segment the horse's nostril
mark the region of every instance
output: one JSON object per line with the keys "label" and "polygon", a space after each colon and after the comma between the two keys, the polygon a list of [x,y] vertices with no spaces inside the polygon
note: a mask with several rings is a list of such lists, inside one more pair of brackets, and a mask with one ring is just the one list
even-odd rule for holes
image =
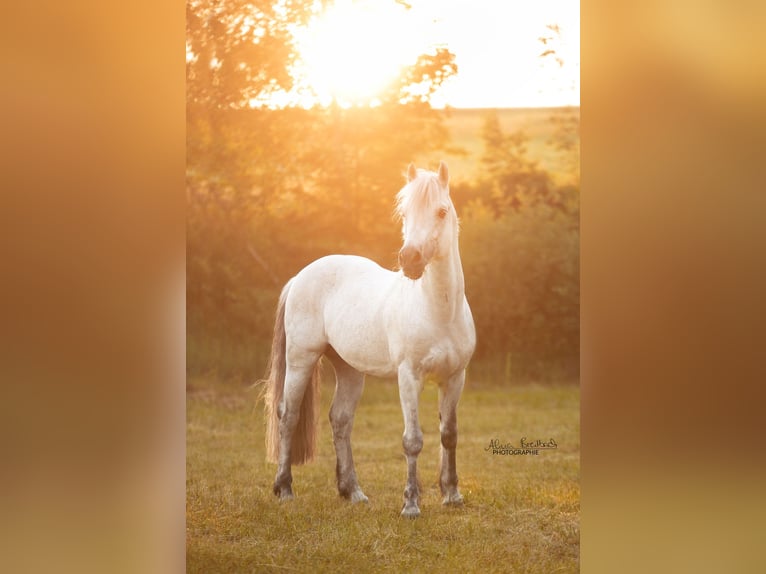
{"label": "horse's nostril", "polygon": [[410,265],[415,264],[420,264],[422,261],[422,256],[421,251],[413,247],[408,246],[402,248],[399,253],[398,258],[400,266]]}

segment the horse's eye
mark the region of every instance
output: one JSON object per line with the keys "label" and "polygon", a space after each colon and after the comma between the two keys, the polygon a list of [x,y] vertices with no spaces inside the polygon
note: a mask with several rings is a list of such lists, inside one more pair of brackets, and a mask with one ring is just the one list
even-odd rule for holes
{"label": "horse's eye", "polygon": [[448,212],[447,208],[443,207],[439,209],[438,213],[438,217],[441,219],[445,218]]}

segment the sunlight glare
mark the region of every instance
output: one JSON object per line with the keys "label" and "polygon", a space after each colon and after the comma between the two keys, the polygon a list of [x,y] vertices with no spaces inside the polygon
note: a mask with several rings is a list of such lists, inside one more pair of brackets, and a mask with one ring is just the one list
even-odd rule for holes
{"label": "sunlight glare", "polygon": [[415,63],[418,56],[428,49],[427,43],[417,32],[413,18],[408,18],[408,11],[401,4],[366,1],[351,2],[339,0],[296,34],[300,57],[297,67],[298,73],[324,106],[333,101],[344,107],[352,105],[377,105],[382,94],[407,66]]}

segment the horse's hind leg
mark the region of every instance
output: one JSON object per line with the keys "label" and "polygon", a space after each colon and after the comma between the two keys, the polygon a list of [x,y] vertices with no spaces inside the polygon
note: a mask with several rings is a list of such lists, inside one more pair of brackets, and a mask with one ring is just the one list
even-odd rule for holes
{"label": "horse's hind leg", "polygon": [[450,378],[440,387],[439,396],[439,410],[441,445],[441,461],[440,486],[443,497],[443,505],[457,505],[462,504],[463,498],[458,489],[458,480],[456,468],[457,424],[456,409],[463,387],[466,373],[462,371],[460,373]]}
{"label": "horse's hind leg", "polygon": [[287,362],[283,396],[279,409],[279,449],[278,468],[273,487],[274,494],[282,500],[288,500],[293,498],[291,469],[292,463],[292,451],[293,438],[299,421],[302,401],[310,383],[314,369],[322,354],[301,352],[299,357],[290,357]]}
{"label": "horse's hind leg", "polygon": [[355,411],[363,391],[364,375],[360,372],[354,369],[339,357],[332,349],[328,349],[327,356],[331,361],[334,367],[336,375],[336,387],[335,394],[329,415],[333,433],[333,439],[337,460],[336,467],[337,483],[339,494],[353,503],[369,501],[358,484],[353,459],[351,445],[351,435]]}

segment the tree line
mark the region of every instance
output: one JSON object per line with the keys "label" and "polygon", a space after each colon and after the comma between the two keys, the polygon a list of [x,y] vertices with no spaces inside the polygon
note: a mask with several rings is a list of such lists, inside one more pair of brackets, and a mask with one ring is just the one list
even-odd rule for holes
{"label": "tree line", "polygon": [[[410,161],[433,167],[444,153],[454,149],[441,111],[430,107],[429,96],[457,70],[454,54],[443,48],[422,56],[387,90],[376,108],[269,108],[260,104],[274,91],[291,87],[290,63],[295,56],[288,24],[307,19],[312,2],[282,1],[276,11],[270,2],[191,2],[187,6],[187,357],[190,372],[211,371],[253,379],[261,375],[270,344],[276,300],[283,284],[307,263],[328,253],[350,253],[367,256],[388,268],[394,268],[401,240],[398,225],[393,219],[393,198],[404,182],[403,172]],[[500,365],[494,372],[507,379],[577,377],[579,344],[579,178],[574,175],[564,184],[528,156],[524,133],[504,133],[495,114],[485,116],[480,176],[470,183],[452,184],[451,193],[461,219],[461,249],[467,292],[477,326],[476,364]],[[561,126],[551,148],[575,156],[578,125],[554,118]]]}

